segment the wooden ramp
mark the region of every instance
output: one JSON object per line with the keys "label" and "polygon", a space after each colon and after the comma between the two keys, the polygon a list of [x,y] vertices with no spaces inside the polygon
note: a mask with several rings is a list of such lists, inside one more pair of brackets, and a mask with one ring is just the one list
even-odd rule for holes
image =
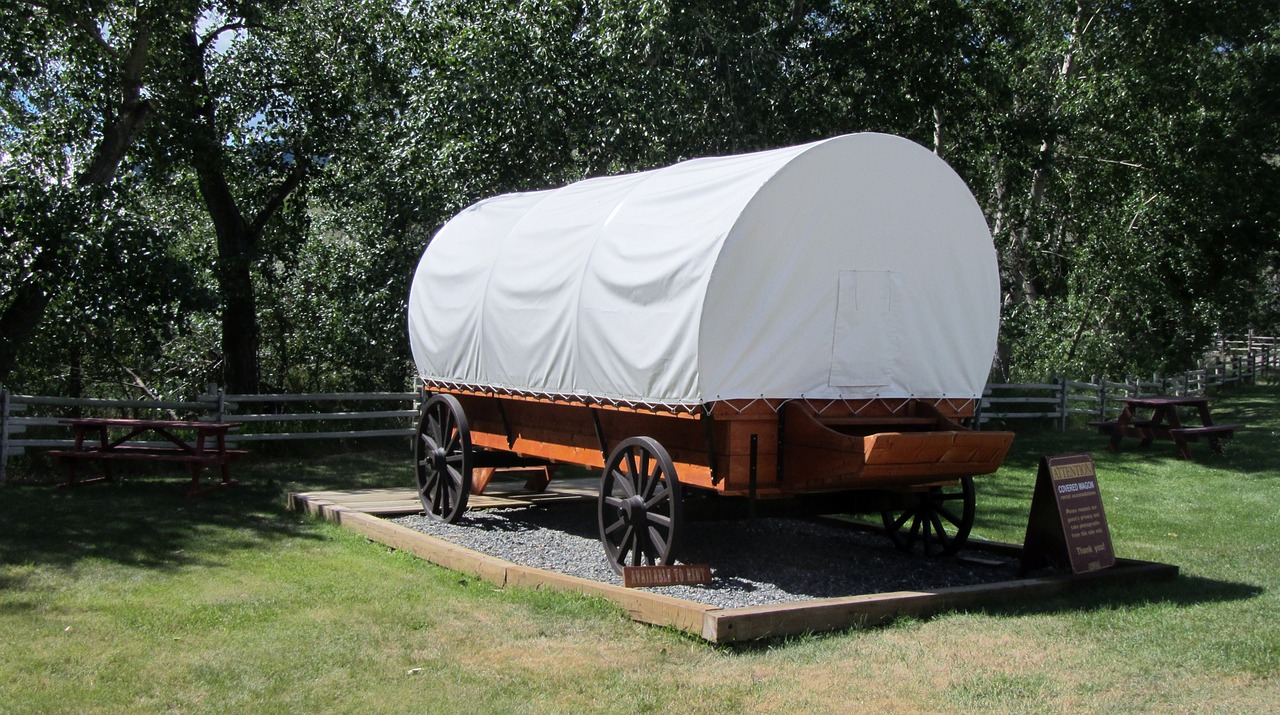
{"label": "wooden ramp", "polygon": [[[556,479],[553,488],[541,493],[525,491],[520,482],[491,482],[484,495],[470,495],[467,507],[474,509],[517,507],[564,502],[575,502],[595,500],[598,487],[595,479]],[[355,511],[382,517],[395,517],[422,513],[423,509],[417,492],[411,488],[399,489],[378,489],[311,492],[291,496],[311,500],[319,500]]]}
{"label": "wooden ramp", "polygon": [[[1119,558],[1115,567],[1086,574],[1044,577],[934,590],[866,594],[753,607],[727,609],[647,591],[628,588],[514,564],[390,522],[381,517],[422,512],[415,491],[407,489],[301,492],[289,495],[291,508],[319,516],[388,546],[414,554],[439,565],[486,580],[499,587],[548,588],[580,592],[605,598],[623,607],[634,620],[679,629],[718,644],[868,626],[889,622],[902,616],[924,617],[951,610],[1041,599],[1089,584],[1167,579],[1177,576],[1177,566]],[[538,495],[510,488],[470,499],[473,508],[509,506],[595,499],[595,479],[556,481],[554,490]],[[969,552],[989,551],[1004,557],[1019,555],[1021,547],[987,542],[970,546]]]}

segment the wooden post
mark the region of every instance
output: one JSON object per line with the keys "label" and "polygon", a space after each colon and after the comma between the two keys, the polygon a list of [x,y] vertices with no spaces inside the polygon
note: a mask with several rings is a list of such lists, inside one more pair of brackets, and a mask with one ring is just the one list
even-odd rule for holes
{"label": "wooden post", "polygon": [[7,462],[9,451],[9,428],[10,406],[10,394],[7,388],[0,387],[0,486],[4,486],[7,481]]}
{"label": "wooden post", "polygon": [[1098,386],[1099,392],[1099,410],[1098,419],[1104,421],[1107,419],[1106,414],[1107,388],[1106,384],[1108,379],[1105,375],[1099,379],[1095,378],[1094,382]]}
{"label": "wooden post", "polygon": [[1068,416],[1068,380],[1064,377],[1059,376],[1058,379],[1060,386],[1060,399],[1059,403],[1060,417],[1060,432],[1065,433],[1067,428]]}

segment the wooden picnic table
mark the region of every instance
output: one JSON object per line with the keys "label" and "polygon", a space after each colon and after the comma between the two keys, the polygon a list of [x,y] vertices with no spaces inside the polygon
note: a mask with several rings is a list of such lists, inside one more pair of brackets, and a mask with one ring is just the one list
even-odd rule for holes
{"label": "wooden picnic table", "polygon": [[[1191,459],[1188,443],[1199,441],[1200,437],[1207,438],[1214,454],[1225,454],[1220,439],[1233,437],[1235,431],[1245,427],[1241,424],[1218,424],[1213,421],[1207,396],[1173,396],[1168,397],[1142,397],[1121,399],[1125,406],[1117,420],[1089,422],[1102,434],[1110,436],[1109,451],[1117,451],[1123,437],[1136,437],[1141,439],[1141,446],[1147,447],[1156,439],[1174,441],[1179,458]],[[1184,425],[1179,413],[1180,408],[1192,408],[1200,424]],[[1140,417],[1143,410],[1150,410],[1149,417]]]}
{"label": "wooden picnic table", "polygon": [[[227,449],[226,436],[230,430],[239,427],[240,423],[134,419],[81,418],[60,421],[72,428],[76,441],[71,450],[51,450],[48,454],[68,465],[69,479],[59,487],[69,487],[114,479],[111,464],[122,459],[141,461],[186,463],[191,479],[187,494],[195,495],[210,489],[234,484],[229,471],[230,462],[248,451]],[[78,464],[83,461],[95,461],[101,464],[102,476],[78,481]],[[221,466],[221,483],[207,487],[200,487],[200,476],[206,466]],[[145,435],[160,437],[163,441],[144,442],[138,438]]]}

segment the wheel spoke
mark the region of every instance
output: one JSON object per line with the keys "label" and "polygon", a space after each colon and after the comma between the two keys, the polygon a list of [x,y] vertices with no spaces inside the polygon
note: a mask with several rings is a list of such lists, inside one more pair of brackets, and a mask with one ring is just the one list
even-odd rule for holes
{"label": "wheel spoke", "polygon": [[891,531],[896,532],[900,532],[908,520],[913,516],[913,512],[909,510],[906,510],[893,521]]}
{"label": "wheel spoke", "polygon": [[944,518],[959,529],[963,521],[948,509],[940,505],[935,505],[934,513]]}
{"label": "wheel spoke", "polygon": [[654,550],[657,560],[661,560],[661,556],[667,551],[667,542],[665,537],[655,527],[651,526],[648,529],[648,539]]}
{"label": "wheel spoke", "polygon": [[636,492],[642,496],[648,492],[649,482],[648,476],[650,471],[650,453],[646,450],[640,450],[640,461],[638,471],[634,472]]}
{"label": "wheel spoke", "polygon": [[625,475],[632,488],[632,494],[636,493],[636,485],[637,487],[636,476],[638,473],[638,468],[636,460],[637,455],[635,449],[627,450],[625,459],[626,465],[626,470]]}
{"label": "wheel spoke", "polygon": [[623,518],[619,517],[616,521],[604,529],[604,533],[611,534],[615,532],[619,529],[625,526],[625,521]]}
{"label": "wheel spoke", "polygon": [[453,467],[447,467],[446,470],[450,479],[452,491],[460,489],[463,483],[463,476],[460,471]]}
{"label": "wheel spoke", "polygon": [[651,524],[663,527],[663,528],[670,529],[672,521],[669,517],[659,513],[650,512],[646,516],[647,520]]}
{"label": "wheel spoke", "polygon": [[652,509],[656,506],[669,498],[670,492],[664,485],[661,491],[653,495],[645,501],[645,505],[646,509]]}
{"label": "wheel spoke", "polygon": [[612,486],[620,487],[625,497],[635,496],[636,492],[627,476],[615,469],[613,472]]}
{"label": "wheel spoke", "polygon": [[647,501],[651,498],[654,492],[662,482],[661,473],[661,464],[655,461],[651,468],[646,471],[644,478],[643,485],[642,498]]}
{"label": "wheel spoke", "polygon": [[908,535],[906,543],[910,546],[914,545],[919,534],[921,525],[921,520],[918,512],[911,512],[912,522]]}
{"label": "wheel spoke", "polygon": [[947,534],[936,514],[933,514],[931,519],[937,539],[944,551],[946,550],[949,545],[950,538]]}
{"label": "wheel spoke", "polygon": [[633,552],[635,544],[634,529],[629,525],[623,534],[619,544],[620,548],[616,559],[619,564],[624,564],[628,561],[628,556]]}

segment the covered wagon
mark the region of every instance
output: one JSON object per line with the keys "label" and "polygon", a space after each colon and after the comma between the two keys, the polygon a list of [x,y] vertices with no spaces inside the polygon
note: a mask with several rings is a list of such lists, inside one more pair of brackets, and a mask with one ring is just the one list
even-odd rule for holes
{"label": "covered wagon", "polygon": [[992,239],[980,209],[964,183],[945,162],[908,139],[865,132],[747,155],[696,159],[656,170],[587,180],[552,190],[504,195],[477,202],[454,217],[433,237],[416,270],[409,299],[408,321],[413,357],[426,393],[416,448],[416,480],[427,515],[454,522],[465,512],[468,494],[481,493],[496,467],[541,467],[543,487],[559,463],[602,469],[598,501],[600,536],[613,566],[672,563],[688,507],[723,514],[725,505],[803,504],[816,511],[880,513],[889,536],[902,548],[951,554],[964,542],[974,518],[973,477],[997,470],[1013,438],[1006,432],[977,432],[962,426],[976,412],[993,356],[999,323],[999,283]]}

